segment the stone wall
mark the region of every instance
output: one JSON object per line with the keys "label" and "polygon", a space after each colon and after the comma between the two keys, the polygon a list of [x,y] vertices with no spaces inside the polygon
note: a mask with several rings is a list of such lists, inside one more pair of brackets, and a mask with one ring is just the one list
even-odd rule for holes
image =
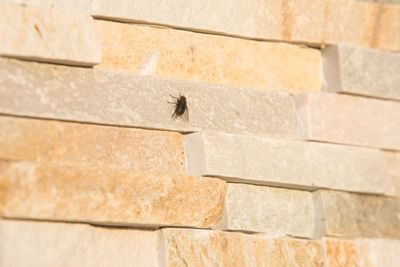
{"label": "stone wall", "polygon": [[[14,267],[27,266],[296,266],[399,266],[400,239],[400,1],[306,0],[229,0],[175,1],[115,0],[0,0],[0,266]],[[174,116],[173,96],[186,96],[187,112]]]}

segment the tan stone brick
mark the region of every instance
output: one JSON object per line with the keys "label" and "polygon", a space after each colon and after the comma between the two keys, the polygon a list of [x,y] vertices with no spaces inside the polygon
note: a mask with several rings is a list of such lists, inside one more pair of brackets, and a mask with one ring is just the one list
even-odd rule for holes
{"label": "tan stone brick", "polygon": [[325,238],[324,242],[326,253],[326,266],[331,267],[352,266],[356,267],[360,266],[367,267],[385,266],[390,267],[397,267],[399,263],[398,256],[400,249],[400,241],[387,239],[366,239],[344,240]]}
{"label": "tan stone brick", "polygon": [[253,88],[257,89],[286,91],[292,93],[319,91],[321,87],[320,72],[321,64],[320,51],[316,49],[303,48],[293,45],[263,42],[170,29],[97,20],[95,23],[98,31],[102,49],[102,62],[95,68],[116,71],[123,71],[138,74],[159,76],[169,78],[189,80],[232,86]]}
{"label": "tan stone brick", "polygon": [[395,198],[390,198],[379,196],[367,195],[343,192],[321,190],[315,193],[315,201],[317,224],[321,224],[320,233],[316,236],[329,236],[351,238],[383,238],[400,239],[400,200]]}
{"label": "tan stone brick", "polygon": [[[164,79],[146,76],[82,68],[61,66],[7,59],[0,59],[0,113],[5,114],[114,125],[188,132],[206,130],[210,130],[293,139],[298,137],[298,131],[294,101],[287,92],[264,91],[247,89],[179,80]],[[175,107],[167,102],[175,100],[169,94],[176,96],[180,94],[187,96],[188,120],[172,117]]]}
{"label": "tan stone brick", "polygon": [[273,267],[284,266],[322,266],[323,257],[321,243],[316,241],[310,241],[298,239],[280,238],[264,238],[260,236],[238,233],[201,230],[193,230],[163,229],[161,234],[163,242],[162,246],[164,255],[160,253],[160,258],[164,257],[164,266],[235,266],[239,267],[254,266],[269,266]]}
{"label": "tan stone brick", "polygon": [[398,102],[381,100],[354,96],[325,93],[308,93],[295,96],[299,122],[303,138],[307,140],[311,140],[355,145],[373,147],[400,150],[400,103]]}
{"label": "tan stone brick", "polygon": [[231,0],[219,1],[205,0],[200,3],[177,0],[165,2],[161,0],[149,2],[145,0],[138,0],[133,3],[127,0],[122,0],[110,2],[105,0],[93,0],[92,5],[92,14],[96,17],[100,17],[114,20],[152,23],[205,32],[218,33],[257,39],[285,41],[317,45],[332,44],[343,42],[389,50],[400,50],[400,5],[395,5],[360,2],[345,0],[332,0],[316,1],[300,0],[261,1],[253,0],[244,2],[239,0]]}
{"label": "tan stone brick", "polygon": [[100,62],[101,56],[100,46],[93,21],[89,15],[72,12],[67,10],[44,7],[29,6],[11,3],[0,2],[0,55],[5,56],[40,61],[83,66],[90,66]]}
{"label": "tan stone brick", "polygon": [[5,220],[0,220],[0,266],[15,267],[22,267],[39,266],[44,267],[63,266],[68,267],[85,266],[89,267],[108,266],[121,266],[158,267],[158,242],[159,231],[149,231],[119,228],[118,229],[89,226],[91,225],[25,221]]}
{"label": "tan stone brick", "polygon": [[68,164],[92,167],[112,167],[122,170],[127,170],[136,172],[181,174],[186,172],[182,137],[179,133],[128,128],[104,126],[47,120],[31,119],[4,116],[0,116],[0,158],[26,161],[49,162],[61,164]]}
{"label": "tan stone brick", "polygon": [[299,237],[314,238],[314,220],[315,222],[313,199],[311,192],[298,190],[290,190],[282,188],[275,188],[271,187],[229,183],[224,206],[225,206],[224,217],[220,228],[228,230],[251,232],[261,232],[270,235],[286,235]]}
{"label": "tan stone brick", "polygon": [[342,44],[327,47],[323,51],[323,58],[324,80],[326,80],[326,85],[324,89],[330,92],[339,93],[346,93],[388,99],[400,100],[400,77],[399,73],[400,65],[400,54],[396,53]]}
{"label": "tan stone brick", "polygon": [[218,179],[193,177],[180,175],[148,175],[125,171],[120,171],[103,168],[92,169],[80,167],[53,165],[23,162],[0,161],[0,189],[4,191],[3,216],[7,218],[12,218],[83,222],[104,225],[141,226],[151,227],[164,226],[184,226],[204,228],[215,228],[220,224],[226,187],[226,183]]}

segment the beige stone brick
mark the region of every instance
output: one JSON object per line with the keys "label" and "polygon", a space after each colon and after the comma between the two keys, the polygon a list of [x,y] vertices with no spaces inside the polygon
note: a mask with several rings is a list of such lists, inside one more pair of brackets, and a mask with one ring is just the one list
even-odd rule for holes
{"label": "beige stone brick", "polygon": [[[298,131],[294,101],[288,93],[283,92],[265,91],[246,89],[179,80],[162,79],[149,76],[137,76],[130,74],[88,69],[2,59],[0,63],[0,113],[6,114],[84,122],[187,132],[207,129],[221,131],[292,139],[298,137]],[[179,95],[179,93],[186,96],[188,109],[188,120],[170,117],[176,108],[167,101],[173,101],[170,95]]]}
{"label": "beige stone brick", "polygon": [[160,253],[160,259],[164,259],[164,266],[233,266],[237,267],[256,266],[322,266],[323,260],[321,242],[286,238],[265,238],[260,236],[238,233],[201,230],[181,229],[163,229],[161,234],[162,236],[162,249]]}
{"label": "beige stone brick", "polygon": [[400,200],[395,198],[389,198],[381,196],[366,195],[343,192],[322,190],[315,193],[316,212],[317,224],[321,224],[320,233],[316,236],[329,236],[349,238],[381,238],[400,239]]}
{"label": "beige stone brick", "polygon": [[182,136],[178,133],[170,132],[95,125],[47,120],[32,119],[4,116],[0,116],[0,158],[27,161],[48,162],[93,167],[109,167],[136,172],[181,174],[186,172]]}
{"label": "beige stone brick", "polygon": [[387,99],[400,100],[400,77],[399,73],[400,67],[400,54],[355,46],[340,44],[339,45],[329,46],[323,50],[323,61],[324,77],[326,81],[326,85],[324,89],[330,92],[339,93],[344,93],[368,96]]}
{"label": "beige stone brick", "polygon": [[384,156],[380,150],[331,144],[297,141],[271,139],[259,137],[218,133],[204,132],[184,135],[185,154],[187,159],[188,172],[193,175],[198,175],[224,177],[227,181],[288,187],[302,189],[311,189],[326,188],[350,191],[390,195],[395,193],[389,187],[392,181],[386,170]]}
{"label": "beige stone brick", "polygon": [[400,102],[380,100],[354,96],[333,94],[329,93],[308,93],[295,96],[299,122],[303,138],[306,140],[311,140],[354,145],[400,150]]}
{"label": "beige stone brick", "polygon": [[396,5],[359,2],[347,0],[332,0],[316,1],[300,0],[261,1],[253,0],[244,2],[239,0],[231,0],[219,1],[205,0],[200,3],[181,0],[170,1],[166,2],[161,0],[148,2],[144,0],[134,1],[122,0],[110,2],[105,0],[93,0],[92,5],[92,12],[94,16],[113,20],[135,22],[142,22],[165,25],[197,31],[213,33],[217,32],[228,35],[267,40],[275,40],[310,44],[315,45],[332,44],[343,42],[389,50],[400,50],[400,35],[396,34],[400,31],[400,6]]}
{"label": "beige stone brick", "polygon": [[158,267],[158,242],[159,231],[149,231],[120,228],[117,229],[96,227],[82,224],[75,224],[6,220],[0,220],[0,265],[10,267],[21,267],[40,266],[44,267],[63,266],[69,266],[73,267],[78,266],[96,267],[101,266],[121,266]]}
{"label": "beige stone brick", "polygon": [[250,232],[261,232],[271,236],[278,235],[285,235],[309,238],[313,238],[314,234],[314,219],[315,221],[312,193],[307,191],[296,190],[292,190],[262,186],[229,183],[224,206],[225,206],[224,217],[221,225],[221,229]]}
{"label": "beige stone brick", "polygon": [[400,152],[389,151],[385,151],[384,154],[386,164],[386,168],[388,172],[390,181],[388,184],[388,190],[387,188],[388,193],[390,190],[390,195],[396,196],[400,197]]}
{"label": "beige stone brick", "polygon": [[226,189],[226,183],[218,179],[194,177],[179,175],[152,175],[101,168],[92,169],[80,167],[53,165],[23,162],[0,161],[0,188],[3,192],[3,217],[10,218],[82,222],[103,225],[136,226],[154,227],[161,226],[184,226],[202,228],[216,228],[220,223]]}
{"label": "beige stone brick", "polygon": [[91,8],[91,4],[90,0],[67,0],[69,1],[61,0],[2,0],[0,1],[6,2],[10,2],[32,6],[49,7],[68,9],[73,10],[77,12],[84,13],[89,13]]}
{"label": "beige stone brick", "polygon": [[66,10],[47,7],[38,7],[4,2],[0,2],[0,56],[14,57],[31,60],[82,66],[90,66],[100,62],[101,56],[100,44],[96,32],[93,20],[88,14],[78,13]]}
{"label": "beige stone brick", "polygon": [[217,84],[266,90],[276,90],[294,93],[320,91],[321,86],[320,73],[321,64],[320,51],[316,49],[298,47],[294,45],[256,41],[170,29],[97,20],[95,23],[98,31],[102,49],[102,62],[95,68],[107,70],[131,72],[130,73],[204,82]]}
{"label": "beige stone brick", "polygon": [[360,266],[367,267],[383,266],[392,267],[397,267],[399,263],[398,256],[400,249],[400,240],[380,239],[365,239],[345,240],[326,238],[324,242],[326,254],[326,266],[331,267],[352,266],[356,267]]}

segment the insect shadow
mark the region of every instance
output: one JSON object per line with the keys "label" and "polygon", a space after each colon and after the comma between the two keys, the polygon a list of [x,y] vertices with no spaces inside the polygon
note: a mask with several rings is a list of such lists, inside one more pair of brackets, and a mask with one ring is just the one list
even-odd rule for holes
{"label": "insect shadow", "polygon": [[168,101],[169,104],[171,104],[175,105],[175,109],[172,115],[170,116],[175,119],[176,119],[179,117],[185,121],[188,121],[189,119],[188,109],[186,97],[180,94],[179,93],[179,97],[176,97],[170,94],[171,97],[176,101],[172,102]]}

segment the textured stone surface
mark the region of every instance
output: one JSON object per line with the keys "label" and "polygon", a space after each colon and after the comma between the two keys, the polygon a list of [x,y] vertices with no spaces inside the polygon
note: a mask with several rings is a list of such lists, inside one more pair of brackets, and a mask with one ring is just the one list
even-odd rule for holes
{"label": "textured stone surface", "polygon": [[82,13],[89,13],[91,8],[91,4],[90,0],[67,0],[69,1],[61,0],[2,0],[0,1],[7,2],[11,2],[20,4],[24,4],[32,6],[43,6],[59,8],[68,9],[76,11]]}
{"label": "textured stone surface", "polygon": [[327,47],[323,51],[324,62],[323,66],[326,83],[325,89],[330,92],[337,92],[369,96],[388,99],[400,100],[400,77],[399,73],[400,67],[400,54],[354,46],[341,44]]}
{"label": "textured stone surface", "polygon": [[72,12],[67,10],[44,7],[27,6],[19,4],[0,2],[0,55],[10,57],[14,57],[32,60],[84,66],[90,66],[100,62],[101,56],[100,45],[92,18],[88,15]]}
{"label": "textured stone surface", "polygon": [[[122,73],[108,72],[83,68],[78,68],[2,59],[0,63],[0,113],[37,117],[127,126],[184,131],[193,131],[208,129],[237,133],[261,135],[281,138],[298,138],[298,132],[294,102],[289,94],[282,92],[271,92],[214,85],[202,83],[155,78],[148,76],[135,76]],[[175,100],[168,94],[176,95],[180,93],[186,96],[189,116],[189,120],[171,117],[175,107],[167,102]]]}
{"label": "textured stone surface", "polygon": [[92,3],[92,14],[98,17],[105,17],[112,20],[145,22],[166,25],[170,25],[174,27],[190,29],[197,31],[216,32],[237,36],[242,36],[250,38],[319,44],[333,44],[342,42],[391,50],[400,50],[400,6],[351,1],[347,0],[333,0],[317,1],[299,0],[261,1],[255,0],[247,1],[233,0],[217,1],[207,0],[199,2],[188,2],[184,0],[165,1],[161,0],[155,1],[138,0],[133,2],[126,0],[113,1],[95,0]]}
{"label": "textured stone surface", "polygon": [[230,230],[236,230],[250,232],[262,232],[271,235],[287,235],[300,237],[313,238],[314,224],[314,209],[312,196],[311,192],[296,190],[292,190],[262,186],[257,186],[232,183],[228,185],[228,190],[226,195],[224,217],[220,228]]}
{"label": "textured stone surface", "polygon": [[366,2],[377,3],[381,3],[396,4],[400,4],[400,0],[352,0],[355,1],[361,1]]}
{"label": "textured stone surface", "polygon": [[310,189],[327,188],[361,192],[394,194],[389,187],[391,179],[388,177],[382,152],[378,150],[358,147],[353,147],[331,144],[317,143],[298,141],[276,140],[258,137],[228,134],[222,134],[207,132],[191,134],[184,136],[185,153],[189,172],[193,175],[198,175],[224,177],[229,181],[284,186]]}
{"label": "textured stone surface", "polygon": [[322,203],[316,206],[316,212],[317,224],[323,225],[320,232],[317,236],[322,235],[340,237],[348,237],[383,238],[400,239],[400,201],[399,199],[357,194],[344,192],[327,191],[323,190],[315,193],[315,201]]}
{"label": "textured stone surface", "polygon": [[356,267],[360,266],[367,267],[385,266],[390,267],[397,267],[399,263],[398,257],[400,249],[400,241],[396,240],[382,239],[367,239],[345,240],[333,239],[329,238],[324,240],[326,253],[326,266],[331,267],[352,266]]}
{"label": "textured stone surface", "polygon": [[106,126],[34,119],[0,116],[0,158],[7,159],[57,163],[62,164],[70,164],[82,166],[103,167],[111,167],[138,172],[155,173],[167,173],[174,174],[185,173],[185,163],[182,137],[180,133]]}
{"label": "textured stone surface", "polygon": [[400,152],[395,152],[385,151],[384,154],[386,162],[386,167],[389,174],[390,183],[389,181],[388,186],[387,192],[388,190],[388,193],[390,189],[390,195],[394,195],[395,196],[400,197]]}
{"label": "textured stone surface", "polygon": [[320,75],[321,55],[318,49],[303,48],[293,45],[263,42],[185,31],[139,25],[125,24],[106,21],[95,21],[99,35],[102,49],[102,62],[96,68],[107,70],[122,71],[138,74],[204,82],[257,89],[287,91],[293,93],[316,91],[320,91],[321,85]]}
{"label": "textured stone surface", "polygon": [[153,227],[158,226],[184,226],[206,228],[214,228],[218,226],[222,217],[223,205],[226,189],[226,184],[219,179],[184,176],[162,175],[148,175],[102,168],[92,169],[67,166],[47,165],[24,162],[8,162],[2,161],[0,167],[0,188],[4,195],[3,217],[15,218],[83,222],[106,225],[141,226]]}
{"label": "textured stone surface", "polygon": [[362,97],[324,93],[308,93],[295,96],[299,122],[303,138],[307,140],[313,140],[326,142],[347,144],[400,150],[400,102],[380,100]]}
{"label": "textured stone surface", "polygon": [[159,258],[164,259],[164,266],[233,266],[237,267],[254,266],[269,266],[273,267],[284,266],[322,266],[323,256],[320,242],[297,239],[281,238],[264,238],[260,236],[229,232],[225,232],[201,230],[193,230],[163,229],[162,234],[163,243]]}
{"label": "textured stone surface", "polygon": [[117,229],[96,227],[87,225],[58,223],[24,221],[0,220],[0,266],[17,267],[40,266],[46,267],[59,266],[97,266],[127,266],[158,267],[158,231],[145,231],[121,228]]}

